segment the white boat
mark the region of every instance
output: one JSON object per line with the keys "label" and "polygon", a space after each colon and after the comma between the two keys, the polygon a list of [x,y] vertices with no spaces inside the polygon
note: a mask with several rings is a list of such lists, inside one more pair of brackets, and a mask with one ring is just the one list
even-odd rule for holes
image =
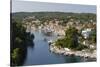
{"label": "white boat", "polygon": [[47,42],[49,43],[49,45],[53,43],[53,41],[51,40]]}

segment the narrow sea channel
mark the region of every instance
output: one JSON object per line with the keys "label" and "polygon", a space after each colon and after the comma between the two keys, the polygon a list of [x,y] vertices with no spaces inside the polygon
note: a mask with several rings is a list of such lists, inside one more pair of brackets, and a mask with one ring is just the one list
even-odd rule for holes
{"label": "narrow sea channel", "polygon": [[[65,56],[53,53],[49,51],[49,47],[48,40],[52,40],[58,37],[55,35],[50,36],[46,36],[42,33],[38,31],[34,31],[36,32],[33,32],[35,36],[35,37],[34,41],[33,39],[34,45],[33,47],[27,47],[27,55],[23,65],[26,65],[24,66],[29,65],[38,65],[49,64],[53,64],[68,63],[79,62],[83,61],[82,58],[73,56]],[[43,39],[47,38],[46,39],[46,40]]]}

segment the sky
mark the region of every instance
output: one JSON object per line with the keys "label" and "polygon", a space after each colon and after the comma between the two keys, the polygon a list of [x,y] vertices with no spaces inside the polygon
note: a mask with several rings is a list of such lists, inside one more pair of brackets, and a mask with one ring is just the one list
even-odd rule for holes
{"label": "sky", "polygon": [[54,3],[38,2],[32,1],[24,1],[12,0],[12,12],[47,12],[45,11],[52,12],[68,12],[81,13],[96,13],[96,6],[94,5],[86,5],[72,4],[68,4]]}

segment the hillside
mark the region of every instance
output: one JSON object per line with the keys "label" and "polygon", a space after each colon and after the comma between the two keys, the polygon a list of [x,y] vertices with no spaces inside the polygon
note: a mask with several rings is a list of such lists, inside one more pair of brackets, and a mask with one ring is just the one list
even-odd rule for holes
{"label": "hillside", "polygon": [[34,16],[41,21],[44,20],[51,20],[55,19],[62,20],[69,20],[70,19],[79,20],[83,22],[89,21],[92,20],[95,22],[96,22],[96,14],[88,13],[74,13],[68,12],[70,13],[60,12],[17,12],[15,13],[11,13],[12,17],[13,18],[18,21],[22,21],[23,19],[24,18],[28,16]]}

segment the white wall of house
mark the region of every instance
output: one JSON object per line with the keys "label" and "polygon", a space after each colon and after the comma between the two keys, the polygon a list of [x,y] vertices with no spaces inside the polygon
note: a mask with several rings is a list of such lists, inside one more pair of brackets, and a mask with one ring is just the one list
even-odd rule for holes
{"label": "white wall of house", "polygon": [[81,31],[83,32],[81,33],[84,37],[85,39],[89,38],[90,34],[92,33],[91,29],[86,29]]}

